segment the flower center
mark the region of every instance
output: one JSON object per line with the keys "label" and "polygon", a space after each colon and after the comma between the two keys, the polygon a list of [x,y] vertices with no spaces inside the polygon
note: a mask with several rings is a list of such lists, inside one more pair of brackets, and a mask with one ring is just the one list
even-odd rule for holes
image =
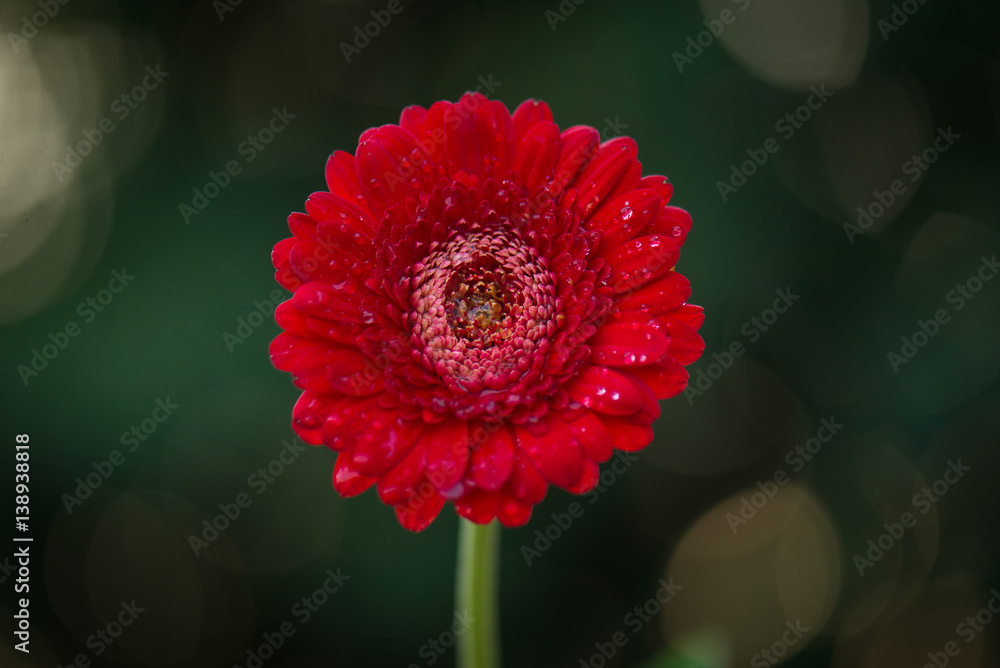
{"label": "flower center", "polygon": [[448,241],[435,246],[413,274],[410,280],[412,332],[423,343],[420,356],[426,367],[433,370],[455,394],[472,394],[509,388],[538,372],[547,346],[544,341],[553,328],[556,311],[554,279],[544,264],[522,240],[501,230],[457,234]]}
{"label": "flower center", "polygon": [[452,275],[447,290],[447,319],[452,331],[474,348],[487,348],[499,344],[512,334],[511,309],[513,298],[506,289],[506,274],[493,257],[486,256],[461,268]]}

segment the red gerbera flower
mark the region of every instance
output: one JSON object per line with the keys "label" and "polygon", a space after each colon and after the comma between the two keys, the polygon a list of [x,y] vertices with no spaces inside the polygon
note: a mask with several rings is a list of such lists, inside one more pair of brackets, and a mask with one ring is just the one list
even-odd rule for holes
{"label": "red gerbera flower", "polygon": [[496,518],[507,527],[525,524],[551,484],[577,494],[591,490],[598,480],[599,466],[617,450],[636,451],[650,443],[661,400],[682,392],[689,377],[684,367],[699,358],[705,346],[696,331],[703,320],[702,308],[688,304],[690,281],[672,270],[692,221],[684,210],[668,205],[673,186],[663,176],[642,176],[635,140],[624,136],[601,143],[594,127],[576,126],[560,132],[546,103],[528,100],[511,115],[503,104],[470,92],[457,102],[405,108],[398,124],[369,129],[361,135],[356,155],[337,150],[326,163],[327,192],[315,192],[288,221],[293,236],[276,244],[272,255],[278,282],[295,294],[275,311],[282,332],[270,346],[273,365],[292,374],[303,393],[293,410],[293,427],[304,441],[337,450],[332,485],[346,498],[375,485],[382,501],[394,507],[401,525],[416,532],[426,528],[450,499],[461,516],[482,524]]}

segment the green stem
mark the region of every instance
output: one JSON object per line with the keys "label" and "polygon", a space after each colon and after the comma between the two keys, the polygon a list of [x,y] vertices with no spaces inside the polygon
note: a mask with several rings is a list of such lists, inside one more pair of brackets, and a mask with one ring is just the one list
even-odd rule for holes
{"label": "green stem", "polygon": [[500,527],[496,520],[484,526],[461,518],[459,530],[455,606],[456,614],[462,616],[467,615],[475,620],[463,634],[456,637],[457,668],[500,668],[498,601],[497,595]]}

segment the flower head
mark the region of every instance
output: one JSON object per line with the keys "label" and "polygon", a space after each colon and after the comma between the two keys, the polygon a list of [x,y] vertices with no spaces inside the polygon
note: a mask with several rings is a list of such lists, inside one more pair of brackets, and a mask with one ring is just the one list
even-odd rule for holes
{"label": "flower head", "polygon": [[304,441],[338,451],[332,485],[344,496],[354,496],[374,485],[382,502],[394,506],[401,525],[415,532],[427,527],[449,499],[459,514],[481,524],[496,518],[506,526],[524,525],[551,485],[582,494],[597,485],[600,464],[618,450],[636,451],[650,443],[661,400],[682,392],[689,377],[684,367],[698,358],[705,347],[696,331],[703,320],[702,308],[686,304],[691,284],[673,269],[692,221],[686,211],[668,205],[673,186],[663,176],[642,176],[635,141],[624,136],[601,143],[596,129],[580,125],[559,131],[546,104],[529,99],[511,115],[503,104],[470,92],[457,101],[404,109],[399,124],[369,129],[361,135],[355,155],[337,150],[326,163],[327,192],[315,192],[288,221],[293,237],[280,241],[272,251],[277,280],[295,294],[275,311],[282,332],[270,346],[273,365],[290,373],[303,393],[293,409],[293,427]]}

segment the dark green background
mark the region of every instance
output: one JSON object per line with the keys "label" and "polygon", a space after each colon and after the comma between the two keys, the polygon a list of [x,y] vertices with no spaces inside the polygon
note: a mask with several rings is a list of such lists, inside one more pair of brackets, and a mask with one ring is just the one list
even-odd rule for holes
{"label": "dark green background", "polygon": [[[269,318],[230,353],[222,338],[276,289],[269,254],[310,192],[324,189],[323,166],[332,149],[353,150],[364,128],[396,121],[403,106],[456,98],[485,78],[500,84],[491,95],[513,108],[529,96],[548,101],[559,125],[620,123],[638,143],[646,174],[667,174],[695,222],[677,268],[693,282],[692,302],[705,306],[706,357],[690,368],[695,375],[738,340],[747,350],[702,396],[665,401],[654,444],[592,504],[553,489],[525,528],[502,532],[502,624],[506,666],[578,666],[621,629],[630,639],[609,666],[744,666],[807,610],[811,634],[786,657],[787,666],[918,666],[955,636],[956,624],[983,606],[998,584],[996,456],[1000,423],[1000,281],[990,282],[959,312],[946,296],[1000,249],[996,196],[1000,87],[996,3],[929,0],[886,41],[877,24],[893,11],[885,1],[720,4],[738,15],[723,35],[679,73],[671,55],[706,28],[699,4],[587,0],[553,30],[546,15],[558,2],[483,4],[413,0],[348,64],[338,45],[386,3],[244,1],[220,19],[211,2],[76,2],[69,2],[23,49],[0,48],[0,369],[2,438],[12,451],[15,433],[31,435],[32,651],[29,659],[2,644],[1,665],[66,666],[132,598],[147,610],[93,666],[232,666],[292,615],[292,606],[338,567],[351,579],[265,666],[424,666],[420,646],[450,625],[457,519],[449,506],[424,534],[406,533],[372,492],[345,502],[329,486],[334,453],[310,447],[258,496],[247,478],[282,451],[297,390],[269,364],[266,347],[279,330]],[[169,75],[64,182],[55,180],[51,165],[157,62]],[[852,559],[958,458],[972,470],[861,578]],[[767,479],[832,415],[844,429],[736,536],[724,518]],[[950,125],[961,137],[871,229],[851,242],[842,227],[902,175],[902,165]],[[716,184],[775,132],[775,122],[807,100],[810,84],[825,84],[835,95],[724,203]],[[166,397],[180,407],[71,515],[61,500],[140,423]],[[242,491],[253,499],[232,528],[195,558],[186,538]],[[896,374],[886,357],[941,307],[952,319]],[[635,635],[622,620],[670,575],[685,589]],[[243,169],[188,225],[177,208],[235,158]],[[73,319],[83,330],[26,386],[17,370]],[[284,107],[296,117],[252,163],[239,154],[240,143]],[[529,567],[521,552],[576,500],[585,512]],[[997,666],[999,621],[992,622],[950,666]],[[76,310],[123,267],[136,279],[88,324]],[[800,299],[752,343],[743,327],[787,288]],[[3,34],[17,30],[38,5],[8,1],[0,12]],[[831,7],[858,29],[828,41]],[[16,601],[7,576],[0,600],[6,627]],[[770,54],[772,66],[747,66],[746,52]],[[794,83],[774,73],[791,63],[800,69]],[[837,61],[839,74],[822,73],[828,60]],[[454,665],[451,650],[434,665]]]}

